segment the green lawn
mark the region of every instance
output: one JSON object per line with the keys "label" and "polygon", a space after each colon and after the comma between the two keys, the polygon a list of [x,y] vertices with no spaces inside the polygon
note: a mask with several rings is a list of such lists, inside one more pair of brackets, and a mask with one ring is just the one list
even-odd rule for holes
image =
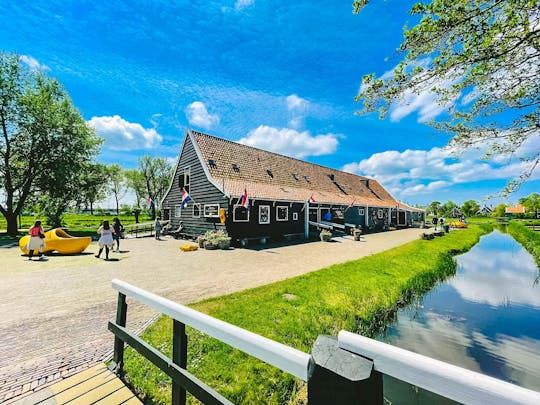
{"label": "green lawn", "polygon": [[[220,319],[309,353],[311,347],[319,334],[335,335],[343,329],[371,336],[394,315],[398,305],[407,302],[431,288],[438,280],[455,272],[455,262],[450,255],[466,251],[476,244],[480,236],[492,230],[488,224],[471,225],[468,230],[452,231],[443,237],[428,241],[418,240],[388,251],[358,260],[336,265],[298,277],[257,288],[193,304],[191,307]],[[189,328],[188,369],[202,380],[237,404],[270,403],[274,404],[301,403],[305,396],[305,384],[294,378],[196,331]],[[128,382],[151,403],[170,403],[170,381],[164,374],[129,348],[126,352],[126,368]],[[169,356],[171,355],[172,321],[166,317],[162,317],[143,334],[144,339]]]}

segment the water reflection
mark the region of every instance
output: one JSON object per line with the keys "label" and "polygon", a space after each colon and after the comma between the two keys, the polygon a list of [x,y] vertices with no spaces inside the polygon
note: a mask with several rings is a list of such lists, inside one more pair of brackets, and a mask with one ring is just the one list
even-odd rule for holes
{"label": "water reflection", "polygon": [[[388,343],[514,383],[540,392],[540,298],[540,287],[535,281],[538,276],[538,269],[531,255],[508,235],[495,231],[485,237],[469,252],[456,258],[458,267],[455,277],[440,285],[424,297],[420,305],[398,311],[398,322],[386,330],[386,336],[379,338]],[[418,394],[413,401],[396,399],[397,388],[388,387],[386,395],[390,398],[394,397],[393,403],[418,403]]]}

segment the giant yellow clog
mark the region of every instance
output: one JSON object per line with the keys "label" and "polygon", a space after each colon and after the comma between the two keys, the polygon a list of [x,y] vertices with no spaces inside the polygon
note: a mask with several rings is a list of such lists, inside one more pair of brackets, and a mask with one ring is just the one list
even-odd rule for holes
{"label": "giant yellow clog", "polygon": [[[86,249],[92,241],[91,237],[73,237],[60,228],[55,228],[45,233],[45,237],[44,241],[45,245],[43,252],[50,252],[55,251],[61,254],[73,254],[80,253]],[[19,241],[19,247],[24,254],[28,254],[29,252],[26,248],[29,239],[29,235],[22,237]],[[39,252],[34,251],[34,255]]]}

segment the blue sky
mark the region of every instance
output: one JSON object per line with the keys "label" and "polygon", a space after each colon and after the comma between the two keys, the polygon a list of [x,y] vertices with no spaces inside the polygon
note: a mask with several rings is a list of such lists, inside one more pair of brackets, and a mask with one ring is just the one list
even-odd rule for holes
{"label": "blue sky", "polygon": [[[427,93],[414,98],[410,104],[395,105],[387,119],[381,120],[375,115],[359,116],[354,113],[361,107],[354,100],[364,74],[373,72],[379,75],[391,70],[400,60],[395,51],[402,39],[402,26],[416,22],[407,12],[412,2],[394,0],[374,2],[358,15],[352,15],[351,1],[272,1],[252,0],[198,1],[135,1],[131,0],[87,1],[50,0],[42,2],[20,0],[6,2],[0,10],[0,50],[21,54],[24,62],[57,78],[65,87],[84,117],[105,140],[99,160],[105,163],[118,163],[127,168],[137,167],[137,157],[147,154],[176,160],[187,127],[221,137],[328,166],[378,178],[396,198],[411,204],[426,204],[434,200],[462,202],[468,199],[480,200],[500,190],[508,179],[519,174],[519,161],[501,156],[493,162],[480,161],[481,151],[470,151],[456,158],[441,148],[447,144],[448,137],[425,124],[426,120],[439,117],[444,112]],[[536,175],[507,201],[516,202],[518,198],[540,190],[540,174]],[[540,148],[540,141],[527,147]]]}

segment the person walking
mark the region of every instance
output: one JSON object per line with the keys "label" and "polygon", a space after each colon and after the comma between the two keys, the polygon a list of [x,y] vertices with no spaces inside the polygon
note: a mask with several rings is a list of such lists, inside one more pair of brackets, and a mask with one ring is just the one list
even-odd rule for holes
{"label": "person walking", "polygon": [[29,240],[25,248],[29,251],[28,256],[28,260],[32,260],[34,250],[38,250],[39,254],[38,259],[41,260],[47,260],[43,255],[43,250],[45,246],[44,239],[45,237],[44,230],[41,224],[41,221],[37,220],[32,227],[30,227],[28,232],[29,234]]}
{"label": "person walking", "polygon": [[100,248],[98,254],[94,256],[99,259],[104,247],[105,249],[105,256],[106,254],[105,260],[109,260],[109,250],[113,250],[114,242],[113,238],[114,230],[110,225],[108,220],[103,220],[102,225],[98,229],[97,233],[101,235],[98,242]]}
{"label": "person walking", "polygon": [[157,217],[154,224],[155,232],[155,238],[156,240],[160,240],[160,238],[162,226],[160,220],[162,219],[159,217]]}
{"label": "person walking", "polygon": [[114,232],[113,234],[113,238],[116,242],[116,252],[120,252],[119,246],[120,244],[120,239],[124,230],[124,229],[118,217],[114,217],[113,220],[113,228]]}
{"label": "person walking", "polygon": [[437,216],[434,216],[433,220],[432,218],[432,223],[434,226],[434,230],[437,231],[438,220]]}
{"label": "person walking", "polygon": [[442,231],[444,231],[444,222],[445,222],[443,217],[441,217],[439,221],[440,229]]}

